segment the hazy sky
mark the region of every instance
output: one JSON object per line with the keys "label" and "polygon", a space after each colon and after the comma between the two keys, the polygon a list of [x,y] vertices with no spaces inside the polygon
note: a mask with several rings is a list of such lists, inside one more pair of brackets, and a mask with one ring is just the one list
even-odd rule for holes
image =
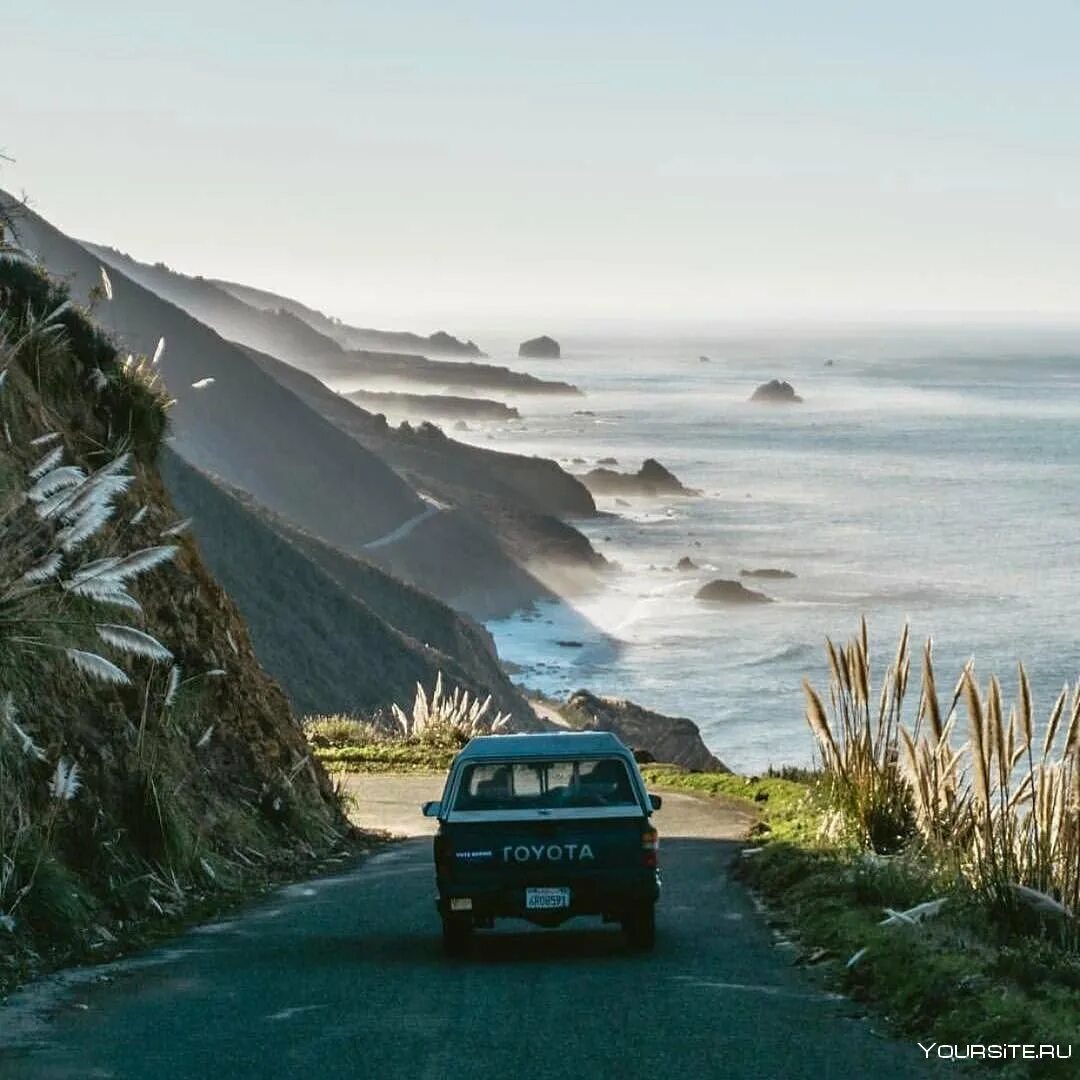
{"label": "hazy sky", "polygon": [[975,0],[700,2],[519,2],[311,0],[301,3],[188,0],[17,0],[6,16],[0,74],[0,147],[18,160],[0,169],[0,185],[28,193],[39,210],[66,230],[181,269],[273,287],[367,324],[470,330],[500,322],[554,331],[592,317],[716,320],[780,312],[839,314],[903,311],[1080,312],[1080,2]]}

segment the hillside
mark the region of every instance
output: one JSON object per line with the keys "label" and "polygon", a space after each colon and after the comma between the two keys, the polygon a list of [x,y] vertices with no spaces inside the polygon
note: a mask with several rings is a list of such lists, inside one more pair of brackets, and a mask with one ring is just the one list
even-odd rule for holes
{"label": "hillside", "polygon": [[[243,620],[183,532],[155,462],[166,431],[166,400],[149,364],[126,363],[84,313],[32,265],[2,257],[0,269],[0,662],[0,986],[55,959],[105,954],[144,923],[177,918],[212,899],[306,865],[338,845],[347,830],[325,775],[314,760],[279,688],[259,667]],[[109,303],[99,300],[96,314],[109,322]]]}
{"label": "hillside", "polygon": [[367,411],[421,421],[449,420],[480,423],[496,421],[501,422],[520,419],[519,409],[495,400],[463,396],[403,393],[390,391],[384,392],[362,390],[350,392],[344,396]]}
{"label": "hillside", "polygon": [[441,670],[449,683],[485,697],[490,693],[498,710],[511,713],[521,726],[529,727],[533,713],[499,666],[492,644],[485,631],[438,600],[291,527],[193,469],[172,453],[162,457],[162,472],[180,512],[194,518],[193,531],[206,562],[237,605],[248,624],[256,652],[267,671],[279,681],[298,714],[368,712],[413,700],[417,682],[431,688]]}
{"label": "hillside", "polygon": [[213,283],[253,307],[263,310],[274,311],[283,310],[295,316],[347,349],[374,350],[413,353],[429,356],[466,357],[482,359],[486,356],[472,340],[463,341],[444,331],[438,331],[426,336],[404,331],[386,331],[352,326],[290,298],[268,291],[229,281],[214,279]]}
{"label": "hillside", "polygon": [[287,308],[268,310],[250,305],[208,279],[181,274],[160,263],[149,265],[101,244],[82,245],[107,265],[183,310],[228,339],[272,354],[322,379],[347,382],[350,389],[403,382],[463,389],[525,393],[578,393],[570,384],[545,380],[493,364],[428,359],[425,355],[366,348],[346,348]]}
{"label": "hillside", "polygon": [[[251,494],[261,505],[350,554],[363,554],[369,545],[424,517],[427,506],[414,489],[390,467],[304,403],[240,349],[180,309],[113,269],[110,273],[113,292],[106,323],[132,351],[152,355],[161,336],[166,342],[159,369],[175,402],[170,412],[171,448],[197,468]],[[508,555],[490,528],[464,514],[449,513],[404,534],[399,542],[370,551],[371,557],[399,576],[479,615],[504,614],[549,593]],[[101,281],[99,259],[38,216],[0,192],[0,205],[16,214],[19,236],[53,273],[69,281],[73,296],[84,302]]]}
{"label": "hillside", "polygon": [[382,416],[371,414],[310,375],[271,356],[248,349],[247,354],[318,413],[397,470],[409,482],[447,504],[470,509],[497,533],[509,551],[535,575],[559,593],[593,584],[593,575],[607,564],[582,533],[564,522],[561,517],[589,517],[596,513],[595,503],[585,486],[552,460],[490,450],[457,442],[432,425],[391,427]]}

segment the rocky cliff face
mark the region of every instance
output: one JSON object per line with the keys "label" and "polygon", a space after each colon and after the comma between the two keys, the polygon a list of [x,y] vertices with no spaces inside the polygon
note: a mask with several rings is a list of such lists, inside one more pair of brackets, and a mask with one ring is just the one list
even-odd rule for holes
{"label": "rocky cliff face", "polygon": [[624,699],[597,696],[586,690],[578,690],[559,711],[572,727],[582,730],[612,731],[627,745],[647,759],[681,766],[694,771],[731,771],[705,747],[696,723],[688,719],[670,717],[649,710]]}
{"label": "rocky cliff face", "polygon": [[[340,844],[347,831],[326,776],[313,759],[283,694],[255,659],[245,624],[227,595],[207,571],[162,483],[156,460],[168,416],[150,362],[125,361],[82,309],[67,304],[65,293],[29,263],[0,255],[0,782],[0,985],[54,957],[108,953],[119,937],[145,921],[177,917],[209,897],[308,863]],[[92,303],[107,309],[109,283],[104,279]],[[130,559],[140,553],[144,562],[161,561],[151,571],[136,571]]]}

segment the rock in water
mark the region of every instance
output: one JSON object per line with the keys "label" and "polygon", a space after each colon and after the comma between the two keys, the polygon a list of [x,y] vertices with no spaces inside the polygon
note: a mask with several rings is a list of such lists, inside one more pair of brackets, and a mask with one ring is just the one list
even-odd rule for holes
{"label": "rock in water", "polygon": [[698,569],[697,565],[692,559],[687,556],[682,556],[676,565],[676,570],[683,572],[689,572]]}
{"label": "rock in water", "polygon": [[561,355],[561,350],[559,342],[549,336],[545,335],[522,342],[519,346],[518,356],[527,358],[558,359]]}
{"label": "rock in water", "polygon": [[708,750],[695,723],[687,718],[674,718],[653,712],[625,699],[597,696],[586,690],[578,690],[559,712],[577,730],[611,731],[636,753],[645,752],[655,761],[679,765],[690,770],[729,772],[728,768]]}
{"label": "rock in water", "polygon": [[774,379],[757,387],[750,399],[753,402],[772,404],[782,404],[803,403],[803,398],[796,393],[792,385],[786,381]]}
{"label": "rock in water", "polygon": [[654,459],[646,459],[637,474],[621,473],[608,468],[596,468],[579,477],[592,493],[601,495],[688,496],[699,493],[685,487],[674,474]]}
{"label": "rock in water", "polygon": [[742,569],[739,573],[741,577],[768,579],[778,580],[785,579],[794,579],[797,575],[793,572],[785,569],[773,568],[760,568],[756,569]]}
{"label": "rock in water", "polygon": [[696,594],[696,598],[700,600],[713,603],[734,604],[768,603],[772,602],[771,598],[760,592],[748,589],[739,582],[734,580],[716,579],[703,586]]}

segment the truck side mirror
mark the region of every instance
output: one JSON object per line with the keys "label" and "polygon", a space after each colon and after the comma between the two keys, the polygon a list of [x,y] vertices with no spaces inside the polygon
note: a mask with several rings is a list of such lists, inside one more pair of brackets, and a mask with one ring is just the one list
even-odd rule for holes
{"label": "truck side mirror", "polygon": [[660,810],[662,806],[662,797],[656,794],[648,793],[649,802],[652,810]]}
{"label": "truck side mirror", "polygon": [[430,818],[437,818],[441,810],[441,802],[437,801],[428,801],[423,804],[421,808],[423,816]]}

